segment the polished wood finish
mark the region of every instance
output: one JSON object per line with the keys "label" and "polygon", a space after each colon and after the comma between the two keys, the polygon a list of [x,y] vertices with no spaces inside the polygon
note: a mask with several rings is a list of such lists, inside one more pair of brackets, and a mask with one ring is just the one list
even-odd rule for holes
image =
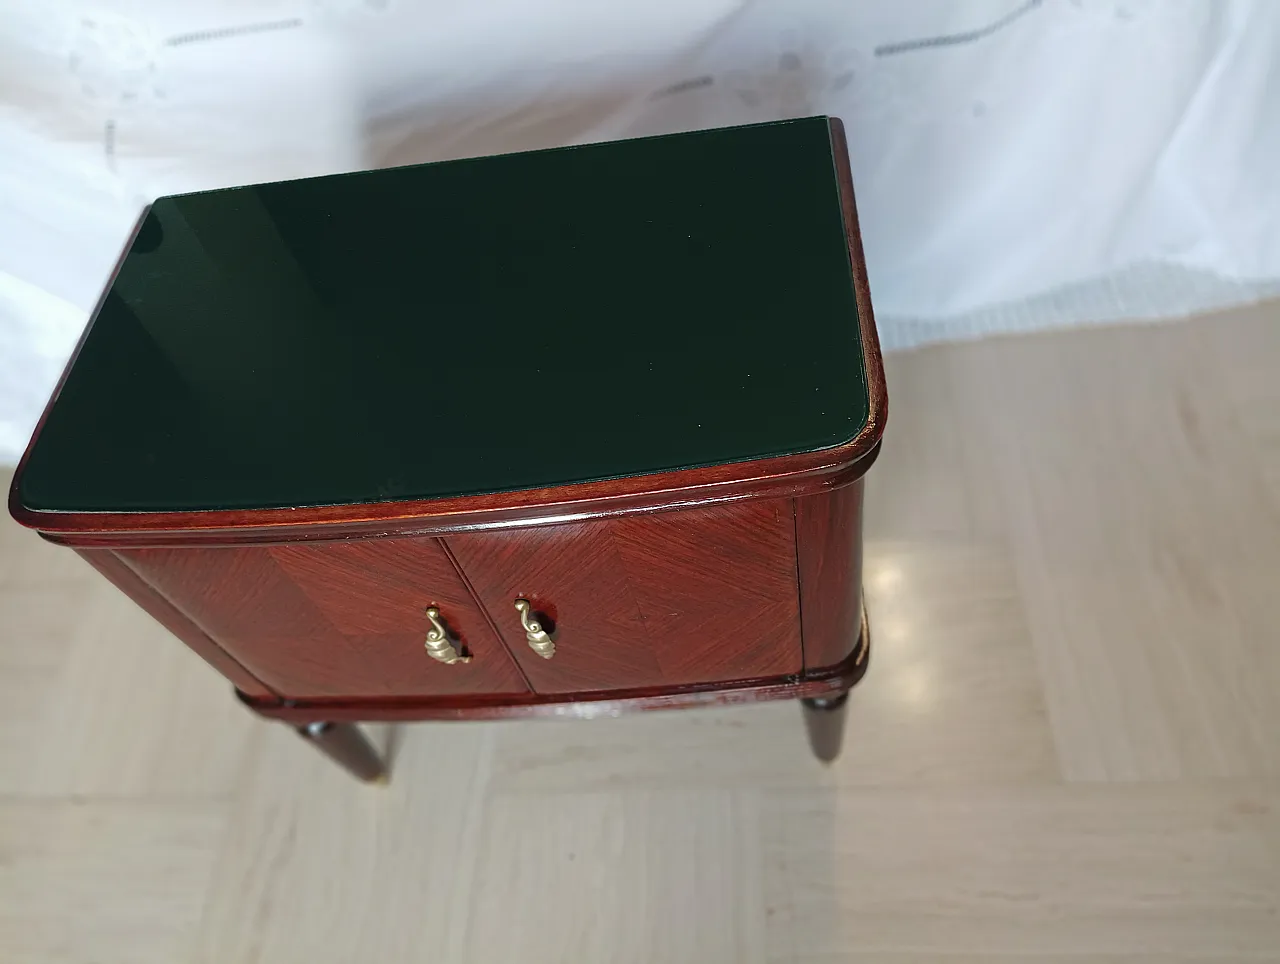
{"label": "polished wood finish", "polygon": [[276,694],[181,611],[143,579],[111,550],[82,548],[77,550],[78,554],[191,649],[228,679],[240,692],[258,698],[274,698]]}
{"label": "polished wood finish", "polygon": [[[356,638],[374,637],[403,656],[405,663],[387,661],[387,674],[395,679],[396,695],[407,695],[406,688],[415,685],[432,694],[491,693],[526,693],[530,687],[496,636],[487,615],[481,610],[441,543],[433,538],[401,538],[339,543],[273,546],[265,549],[341,634]],[[423,645],[428,627],[424,610],[436,606],[451,643],[471,662],[446,665],[428,658]]]}
{"label": "polished wood finish", "polygon": [[858,640],[862,607],[862,512],[864,481],[860,481],[828,493],[797,498],[794,502],[805,665],[810,671],[837,664],[849,654]]}
{"label": "polished wood finish", "polygon": [[531,694],[516,697],[460,696],[449,698],[278,701],[239,694],[240,700],[263,716],[295,723],[318,719],[392,721],[506,719],[529,718],[586,719],[617,716],[627,713],[808,698],[834,698],[859,683],[869,667],[870,632],[864,619],[862,640],[848,657],[838,665],[811,674],[705,684],[551,694]]}
{"label": "polished wood finish", "polygon": [[[378,537],[394,534],[444,534],[562,522],[566,519],[606,518],[678,506],[708,505],[753,498],[779,498],[822,492],[862,477],[878,457],[884,410],[883,372],[872,371],[872,419],[851,443],[816,452],[544,489],[414,502],[369,503],[294,509],[236,510],[202,513],[37,513],[23,508],[11,487],[10,512],[20,523],[40,530],[49,540],[70,545],[98,546],[233,545]],[[866,319],[863,330],[874,323]]]}
{"label": "polished wood finish", "polygon": [[[806,381],[803,389],[772,397],[773,416],[754,420],[757,425],[789,425],[796,420],[778,415],[778,407],[784,407],[787,398],[809,399],[808,407],[800,407],[816,418],[820,414],[826,419],[826,430],[807,438],[804,433],[778,438],[776,446],[743,446],[737,454],[723,453],[716,443],[722,437],[702,430],[690,419],[686,426],[676,420],[666,434],[673,439],[682,439],[680,446],[670,450],[679,454],[671,457],[660,454],[660,446],[653,462],[620,463],[616,471],[576,475],[572,471],[555,476],[553,485],[543,481],[507,484],[502,477],[477,479],[475,485],[433,492],[440,499],[390,494],[398,491],[395,460],[387,466],[387,479],[372,484],[370,481],[340,498],[324,498],[308,503],[306,494],[290,489],[275,493],[274,501],[254,502],[243,490],[251,489],[253,478],[274,479],[274,472],[254,470],[259,463],[250,458],[244,463],[237,483],[224,490],[224,497],[184,502],[183,486],[179,484],[152,504],[116,492],[114,501],[98,502],[89,500],[79,505],[72,496],[69,502],[42,502],[32,493],[31,506],[22,503],[18,490],[13,494],[14,510],[24,521],[49,533],[82,534],[82,543],[98,543],[100,538],[114,539],[116,544],[221,544],[220,540],[237,538],[287,540],[296,538],[343,538],[348,535],[383,535],[396,533],[433,534],[518,523],[524,525],[532,521],[563,521],[565,518],[651,510],[679,504],[768,496],[786,497],[849,481],[866,468],[849,471],[875,445],[880,430],[873,364],[867,364],[858,348],[868,345],[869,303],[852,279],[841,270],[841,256],[850,256],[841,250],[840,193],[848,193],[846,171],[832,162],[843,149],[837,124],[820,118],[762,126],[756,133],[764,133],[767,128],[784,137],[789,126],[800,140],[778,142],[777,164],[768,169],[768,183],[774,186],[796,183],[797,179],[787,177],[788,163],[808,156],[811,162],[817,153],[817,168],[804,168],[815,176],[803,181],[819,186],[817,219],[802,226],[813,230],[782,243],[778,253],[781,263],[815,239],[822,246],[823,273],[816,279],[804,274],[804,264],[813,264],[813,260],[792,266],[800,277],[791,278],[790,275],[763,272],[764,278],[750,278],[742,275],[742,261],[729,261],[719,266],[721,273],[714,274],[713,288],[708,287],[707,279],[690,278],[675,270],[671,275],[653,275],[659,285],[647,285],[663,292],[662,311],[653,313],[662,317],[679,317],[681,326],[663,338],[655,357],[675,360],[686,355],[710,360],[699,370],[684,371],[677,366],[670,370],[686,375],[674,384],[714,383],[714,358],[749,357],[749,365],[766,360],[758,344],[768,344],[774,337],[786,339],[786,308],[776,314],[768,311],[768,324],[762,330],[753,329],[753,338],[734,337],[742,332],[726,320],[732,315],[732,305],[757,287],[777,295],[781,291],[792,311],[806,305],[805,294],[811,289],[833,284],[841,295],[809,319],[809,333],[837,331],[841,350],[836,353],[820,348],[807,359],[802,351],[788,352],[791,363],[773,365],[774,374],[781,377],[783,371],[810,371],[816,379],[824,361],[838,356],[838,370],[850,373],[851,383],[858,384],[858,398],[845,398],[837,409],[818,398],[826,399],[827,388],[823,388],[823,396],[812,394]],[[518,392],[526,392],[520,378],[503,377],[501,392],[475,392],[465,410],[475,418],[478,431],[482,423],[492,428],[493,419],[480,420],[479,411],[484,407],[484,398],[496,395],[507,400],[497,416],[503,426],[503,438],[528,439],[532,447],[524,463],[558,462],[557,453],[588,452],[603,446],[604,438],[613,439],[613,446],[627,447],[627,439],[644,437],[645,413],[663,408],[663,398],[680,392],[665,392],[653,379],[630,383],[609,397],[607,377],[595,388],[598,399],[610,408],[622,399],[623,418],[618,425],[609,425],[607,433],[596,435],[596,443],[589,434],[572,441],[556,437],[557,419],[544,419],[545,424],[531,427],[534,435],[528,431],[509,432],[507,408],[519,408],[510,395],[512,383],[516,383]],[[244,374],[257,373],[254,383],[263,401],[276,397],[270,392],[270,385],[262,384],[262,372],[279,369],[278,398],[293,398],[288,392],[299,384],[334,379],[333,388],[343,388],[343,376],[349,374],[344,358],[320,351],[321,364],[327,364],[326,374],[311,372],[306,365],[297,365],[297,329],[283,320],[279,332],[261,333],[264,339],[276,334],[276,342],[252,343],[256,333],[244,331],[246,365],[252,365],[252,349],[260,348],[267,358],[276,357],[281,364],[246,368]],[[193,209],[203,224],[209,214],[209,205],[231,205],[226,219],[205,226],[214,236],[216,251],[228,259],[228,270],[243,276],[244,287],[259,291],[254,285],[265,285],[261,300],[245,307],[258,311],[261,303],[273,303],[270,296],[278,293],[266,283],[270,278],[281,278],[280,272],[261,270],[260,261],[244,260],[232,242],[248,228],[244,211],[251,207],[246,198],[256,197],[251,187],[207,198]],[[728,198],[729,208],[712,224],[705,224],[694,245],[699,257],[707,257],[707,251],[739,252],[750,263],[756,249],[778,245],[778,234],[766,221],[750,218],[755,203],[750,191]],[[556,356],[577,361],[585,379],[589,373],[596,378],[598,371],[609,370],[599,363],[600,358],[612,358],[619,372],[655,347],[635,343],[627,332],[621,332],[621,341],[602,343],[604,337],[591,314],[591,329],[575,329],[575,342],[556,343]],[[612,156],[629,152],[643,157],[655,143],[672,141],[672,138],[647,138],[632,142],[630,147],[617,144],[506,159],[463,160],[458,165],[427,165],[442,174],[454,168],[489,169],[495,163],[494,177],[502,177],[507,164],[535,163],[548,178],[560,178],[564,167],[579,164],[582,157],[602,149]],[[234,466],[238,451],[289,452],[292,438],[286,421],[282,432],[278,420],[263,423],[276,426],[278,438],[261,437],[255,422],[238,417],[234,424],[237,433],[219,439],[219,444],[231,444],[228,454]],[[174,316],[182,317],[183,298],[173,297],[173,309],[165,315],[164,298],[187,290],[178,285],[177,291],[173,289],[173,278],[168,278],[169,288],[157,282],[149,297],[134,297],[130,299],[136,309],[161,312],[154,317],[154,326],[161,329],[172,328],[168,334],[175,336],[184,326],[168,323]],[[403,378],[403,370],[384,366],[385,371],[370,367],[368,358],[358,368],[358,376],[370,385],[409,383],[413,393],[419,391],[418,370]],[[327,282],[339,283],[333,259],[346,249],[338,238],[316,256],[328,267],[330,278],[311,278],[309,285],[294,279],[309,295],[329,290]],[[742,253],[735,242],[713,245],[718,232],[723,232],[725,226],[739,224],[740,215],[746,217],[744,228],[761,233],[757,245]],[[332,184],[335,205],[356,183],[392,183],[405,172],[382,172],[341,178]],[[695,192],[683,205],[691,224],[703,218],[696,203],[696,180],[678,175],[678,167],[664,198],[692,190]],[[214,378],[219,392],[210,398],[214,408],[222,405],[242,416],[253,409],[243,403],[243,394],[232,391],[233,385]],[[390,424],[401,425],[404,410],[414,410],[417,399],[384,412],[385,425],[376,419],[376,414],[362,414],[370,438],[381,438],[381,429]],[[748,132],[707,132],[687,135],[690,154],[696,160],[706,155],[708,143],[750,135]],[[449,364],[438,367],[445,374],[464,369],[475,372],[477,383],[483,382],[484,364],[483,353],[468,351],[465,356],[449,358]],[[122,295],[147,293],[147,274],[136,264],[113,282],[123,284]],[[83,378],[61,391],[64,410],[83,412],[92,408],[93,397],[75,393]],[[563,245],[563,232],[553,232],[546,240],[549,252],[560,252],[566,264],[581,264],[571,245]],[[421,470],[421,453],[431,451],[429,435],[405,434],[420,441],[399,447],[399,438],[393,439],[391,447],[415,453],[415,465]],[[445,412],[449,437],[456,438],[459,420],[452,417],[455,407],[426,405],[424,415],[436,417]],[[749,380],[752,389],[745,397],[768,399],[768,367],[755,372],[756,378]],[[492,252],[476,251],[475,263],[488,272],[496,259],[507,259],[503,243],[495,242],[499,250]],[[86,451],[93,448],[92,416],[78,421],[75,437]],[[722,196],[723,171],[701,174],[708,198]],[[315,319],[316,338],[310,340],[329,347],[330,328],[322,311]],[[367,251],[348,251],[357,273],[382,270],[367,261]],[[664,257],[687,246],[685,233],[674,243],[649,243],[655,256],[664,251]],[[359,466],[366,449],[358,446],[346,448],[346,457],[335,457],[331,462]],[[361,340],[358,312],[356,326],[348,332],[352,357],[361,357],[361,349],[367,347]],[[223,351],[214,367],[221,374],[237,365],[236,355],[226,356],[227,342],[217,342]],[[60,478],[75,480],[92,478],[92,474],[76,471],[78,460],[70,457]],[[115,338],[127,314],[118,304],[114,326],[104,325],[102,339]],[[735,411],[731,398],[721,397],[700,404],[712,408],[713,413]],[[444,448],[453,455],[445,464],[485,463],[485,458],[465,458],[457,448]],[[487,206],[495,195],[491,183],[488,191],[475,184],[475,205]],[[82,349],[82,373],[88,373],[98,357],[91,351],[96,342]],[[452,308],[439,317],[438,324],[455,328],[468,328],[465,319],[455,324]],[[527,245],[531,265],[547,254],[539,243]],[[553,326],[557,302],[563,304],[561,293],[550,298],[550,314],[541,324]],[[334,424],[346,424],[347,410],[333,412],[333,419],[322,422],[332,430]],[[307,462],[318,446],[312,446],[288,462]],[[37,478],[38,471],[27,472],[30,454],[16,478]],[[863,329],[856,338],[850,325],[857,309]],[[164,506],[189,504],[193,511],[166,512]],[[191,438],[192,447],[202,452],[209,448],[197,435]],[[297,419],[297,429],[314,429],[314,419]],[[849,206],[845,205],[846,233],[853,244]],[[549,412],[581,410],[589,407],[573,402],[564,409],[552,408]],[[239,510],[243,503],[277,507],[262,510]],[[702,466],[701,469],[687,469],[688,475],[666,470],[678,466]],[[550,449],[543,448],[539,459],[539,443],[534,436],[544,434]],[[51,438],[42,448],[37,439],[36,453],[58,447]],[[193,334],[194,340],[183,348],[193,349],[208,340]],[[147,412],[146,394],[137,399],[136,411]],[[637,232],[623,232],[617,241],[631,243]],[[156,363],[157,385],[164,380],[165,366]],[[225,330],[225,326],[206,321],[200,329]],[[288,312],[266,312],[264,325],[271,327],[271,318]],[[573,398],[572,392],[554,392],[546,394],[556,398]],[[140,416],[138,431],[156,427]],[[581,277],[584,284],[598,280],[599,272]],[[187,378],[193,391],[200,388],[201,378]],[[572,184],[566,184],[566,204],[572,204]],[[324,206],[324,195],[315,196],[311,207]],[[522,270],[527,270],[529,264],[515,267],[516,288]],[[144,245],[140,257],[160,256]],[[360,398],[352,398],[351,411],[361,410]],[[603,483],[567,484],[579,480],[602,479]],[[595,218],[596,207],[582,216],[585,222]],[[165,431],[156,438],[158,444],[175,433]],[[163,474],[142,474],[141,479],[171,477]],[[527,181],[513,181],[521,191],[527,191]],[[315,393],[321,408],[328,393]],[[313,526],[330,526],[334,531],[304,528]],[[218,278],[209,278],[210,287],[220,287]],[[549,310],[542,302],[528,310]],[[751,367],[742,372],[742,380],[750,379]],[[403,225],[392,222],[387,229],[401,230]],[[548,215],[550,225],[559,223],[555,215]],[[174,198],[161,202],[169,210]],[[310,238],[295,238],[304,247]],[[413,332],[420,332],[422,325],[411,324]],[[187,424],[174,425],[174,431],[183,430]],[[691,259],[677,260],[676,269]],[[145,451],[133,463],[145,461]],[[85,486],[72,485],[72,494]],[[802,336],[795,344],[809,344]],[[91,504],[101,511],[85,511]],[[765,183],[759,183],[760,193],[765,193]],[[403,316],[404,311],[392,312],[393,317]],[[277,417],[276,406],[266,406]],[[511,225],[524,231],[529,225]],[[351,529],[339,530],[341,525],[351,524]],[[352,306],[343,301],[349,316]],[[763,155],[753,151],[752,161]],[[275,186],[266,191],[275,197]],[[271,239],[271,245],[278,245],[279,238]],[[777,278],[786,275],[780,287]],[[503,352],[504,358],[518,353]],[[731,395],[737,388],[727,385]],[[609,338],[620,337],[617,333],[609,333]],[[393,373],[401,374],[401,378],[390,378]],[[202,426],[207,419],[195,419]],[[196,477],[189,488],[196,489]],[[194,315],[196,306],[187,305]],[[534,339],[538,345],[548,340]],[[104,389],[115,383],[104,382]],[[59,439],[65,438],[61,433],[54,433]],[[31,506],[46,506],[45,511]],[[837,347],[824,341],[827,348]],[[764,452],[777,457],[763,457]],[[714,355],[707,356],[708,346]],[[431,310],[430,302],[423,310]]]}
{"label": "polished wood finish", "polygon": [[1185,321],[1081,327],[886,354],[894,422],[866,489],[866,604],[873,623],[873,666],[850,695],[845,750],[829,768],[811,757],[799,706],[785,701],[559,724],[400,725],[389,793],[357,783],[302,744],[289,727],[251,721],[212,670],[86,567],[0,519],[0,850],[10,858],[0,869],[0,959],[64,964],[409,960],[440,962],[702,962],[706,964],[1262,964],[1280,947],[1280,594],[1275,590],[1280,564],[1280,300]]}
{"label": "polished wood finish", "polygon": [[[509,647],[538,693],[563,693],[619,687],[674,686],[798,673],[802,666],[791,502],[774,500],[585,523],[450,537],[447,542]],[[528,598],[543,621],[554,628],[555,656],[546,660],[530,649],[513,604],[516,598]]]}
{"label": "polished wood finish", "polygon": [[350,723],[324,721],[309,723],[296,728],[299,735],[360,780],[371,782],[385,781],[387,774],[385,763],[375,748],[358,726]]}
{"label": "polished wood finish", "polygon": [[[435,540],[383,540],[376,544],[121,550],[122,560],[161,594],[175,603],[214,640],[282,698],[403,696],[463,693],[523,694],[529,689]],[[425,608],[438,605],[446,625],[473,657],[470,663],[447,665],[433,660],[423,648],[428,625]]]}
{"label": "polished wood finish", "polygon": [[865,423],[869,405],[829,122],[810,118],[222,189],[156,200],[21,476],[21,500],[37,511],[135,513],[276,509],[443,498],[544,488],[820,450],[848,443]]}
{"label": "polished wood finish", "polygon": [[[10,489],[9,510],[15,519],[53,541],[80,546],[232,545],[377,537],[395,534],[441,534],[619,516],[675,507],[687,507],[756,498],[795,498],[829,491],[861,478],[875,461],[887,419],[887,393],[857,216],[843,123],[831,117],[830,124],[862,344],[869,402],[867,421],[849,442],[818,451],[564,486],[419,501],[395,501],[278,509],[132,513],[31,511],[21,503],[17,483],[58,392],[54,392],[19,466]],[[59,383],[60,388],[77,357],[73,352]]]}
{"label": "polished wood finish", "polygon": [[[878,456],[887,413],[885,388],[841,125],[830,122],[868,387],[868,420],[848,442],[816,451],[562,486],[424,500],[273,509],[184,512],[34,512],[20,504],[16,475],[9,502],[14,517],[52,541],[70,544],[232,681],[245,703],[264,715],[298,724],[391,720],[610,715],[629,710],[788,698],[837,699],[866,672],[868,639],[861,601],[861,480]],[[427,606],[438,606],[453,643],[471,662],[445,665],[424,651]],[[530,650],[513,604],[526,597],[556,640],[556,654],[548,661]],[[349,733],[331,737],[350,750]]]}

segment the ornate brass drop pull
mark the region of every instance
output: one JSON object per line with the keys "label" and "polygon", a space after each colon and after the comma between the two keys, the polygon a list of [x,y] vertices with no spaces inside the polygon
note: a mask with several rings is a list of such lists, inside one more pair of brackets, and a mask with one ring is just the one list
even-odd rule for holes
{"label": "ornate brass drop pull", "polygon": [[555,643],[542,626],[533,616],[531,604],[528,600],[521,598],[515,600],[514,606],[520,614],[521,623],[526,635],[526,639],[529,645],[537,654],[545,659],[551,659],[555,653]]}
{"label": "ornate brass drop pull", "polygon": [[426,636],[425,645],[426,650],[431,657],[443,663],[450,665],[457,663],[467,663],[471,661],[471,656],[462,656],[450,642],[444,627],[440,621],[440,610],[436,607],[426,608],[426,614],[431,624]]}

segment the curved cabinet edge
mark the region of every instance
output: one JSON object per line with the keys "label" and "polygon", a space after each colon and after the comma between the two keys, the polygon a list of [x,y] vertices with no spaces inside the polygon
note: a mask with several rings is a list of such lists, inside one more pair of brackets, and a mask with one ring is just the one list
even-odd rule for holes
{"label": "curved cabinet edge", "polygon": [[[13,517],[54,543],[82,547],[220,546],[342,540],[399,536],[431,536],[592,520],[701,507],[748,499],[789,498],[832,491],[857,482],[875,462],[880,448],[878,439],[860,459],[801,471],[786,468],[806,456],[791,456],[740,465],[761,466],[759,478],[697,480],[701,474],[721,474],[735,465],[635,477],[627,479],[447,500],[239,512],[102,514],[31,513],[11,505]],[[383,518],[365,518],[374,511],[400,514]],[[258,524],[263,515],[271,515],[272,524]],[[293,521],[280,525],[281,513]]]}
{"label": "curved cabinet edge", "polygon": [[395,535],[433,535],[591,519],[684,508],[750,498],[800,498],[840,488],[859,480],[877,459],[887,417],[887,397],[882,358],[872,308],[843,124],[831,117],[832,154],[839,186],[868,392],[868,419],[849,442],[822,450],[704,467],[544,488],[426,500],[320,506],[175,512],[53,512],[28,509],[20,500],[19,483],[29,452],[62,385],[61,380],[15,473],[9,496],[9,512],[18,523],[37,530],[49,541],[76,546],[224,545],[361,538]]}

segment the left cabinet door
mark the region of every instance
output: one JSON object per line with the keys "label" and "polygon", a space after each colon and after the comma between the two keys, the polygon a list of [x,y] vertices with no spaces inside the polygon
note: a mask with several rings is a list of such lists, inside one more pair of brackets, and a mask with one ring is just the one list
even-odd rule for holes
{"label": "left cabinet door", "polygon": [[[437,541],[429,538],[390,538],[342,542],[243,547],[117,550],[120,559],[268,686],[285,698],[348,698],[527,693],[527,685]],[[436,607],[453,647],[471,661],[448,664],[432,659],[425,647],[429,607]]]}

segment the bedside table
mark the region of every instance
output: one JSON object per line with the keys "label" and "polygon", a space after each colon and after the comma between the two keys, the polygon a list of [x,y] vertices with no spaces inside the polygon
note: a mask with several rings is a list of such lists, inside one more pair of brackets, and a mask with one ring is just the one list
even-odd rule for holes
{"label": "bedside table", "polygon": [[825,760],[838,753],[846,694],[867,668],[869,640],[860,591],[862,479],[878,453],[887,407],[842,127],[836,119],[808,119],[162,197],[144,214],[17,470],[9,502],[16,520],[75,550],[227,678],[252,710],[287,723],[362,778],[379,778],[384,767],[355,722],[615,714],[621,711],[800,697],[815,752]]}

